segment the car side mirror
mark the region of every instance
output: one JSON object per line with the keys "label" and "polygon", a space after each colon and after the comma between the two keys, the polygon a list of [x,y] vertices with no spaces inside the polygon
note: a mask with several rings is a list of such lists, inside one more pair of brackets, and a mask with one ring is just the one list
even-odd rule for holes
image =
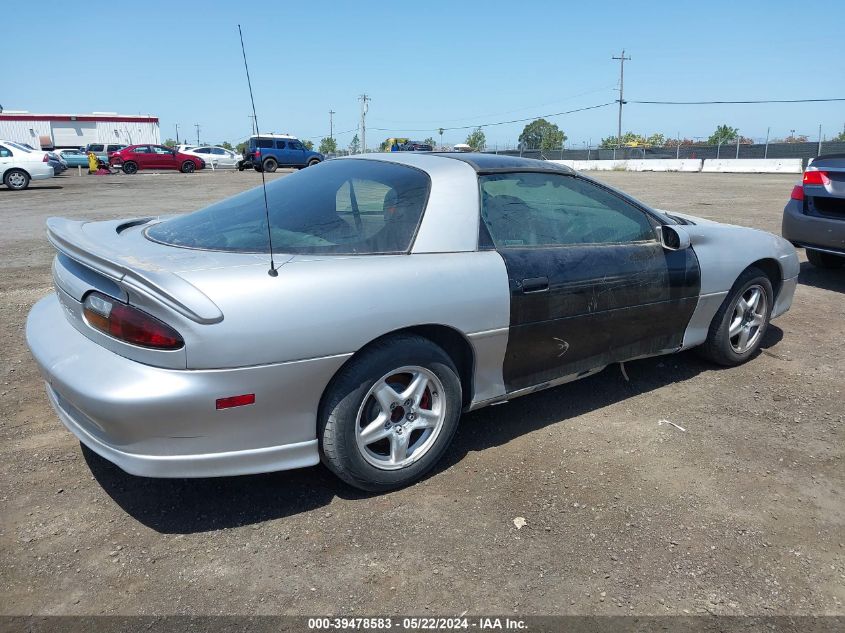
{"label": "car side mirror", "polygon": [[664,249],[672,251],[684,250],[690,247],[691,243],[689,233],[682,227],[678,225],[667,225],[661,225],[659,233],[661,244]]}

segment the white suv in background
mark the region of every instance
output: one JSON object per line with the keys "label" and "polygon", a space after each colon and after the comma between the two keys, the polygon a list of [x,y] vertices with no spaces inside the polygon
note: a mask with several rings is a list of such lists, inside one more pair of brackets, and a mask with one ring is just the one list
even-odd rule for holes
{"label": "white suv in background", "polygon": [[47,179],[54,177],[54,170],[49,161],[46,153],[39,150],[28,150],[17,144],[0,140],[0,179],[10,190],[22,190],[27,188],[31,180]]}

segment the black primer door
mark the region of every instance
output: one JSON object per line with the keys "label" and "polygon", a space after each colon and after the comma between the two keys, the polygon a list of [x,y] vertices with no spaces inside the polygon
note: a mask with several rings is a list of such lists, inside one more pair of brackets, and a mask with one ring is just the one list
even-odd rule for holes
{"label": "black primer door", "polygon": [[545,172],[523,172],[481,175],[483,223],[507,267],[511,294],[511,322],[504,368],[505,387],[512,392],[615,362],[678,348],[696,303],[700,284],[699,265],[692,250],[666,251],[657,240],[654,221],[635,205],[593,183],[574,176]]}

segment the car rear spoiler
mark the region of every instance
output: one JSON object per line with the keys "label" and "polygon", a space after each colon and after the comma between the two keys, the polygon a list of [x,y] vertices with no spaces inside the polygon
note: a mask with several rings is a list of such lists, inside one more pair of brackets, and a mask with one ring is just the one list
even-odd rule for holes
{"label": "car rear spoiler", "polygon": [[[126,290],[151,297],[189,319],[202,324],[213,324],[223,320],[223,314],[217,305],[201,291],[178,275],[149,263],[118,252],[99,242],[95,242],[82,230],[86,222],[69,220],[62,218],[49,218],[47,222],[47,233],[50,243],[61,253],[122,285]],[[117,229],[125,228],[126,222],[117,224]]]}

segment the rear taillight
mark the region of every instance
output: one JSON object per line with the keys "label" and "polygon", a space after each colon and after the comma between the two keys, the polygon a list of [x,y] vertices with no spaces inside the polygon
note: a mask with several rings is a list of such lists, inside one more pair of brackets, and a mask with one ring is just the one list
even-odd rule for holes
{"label": "rear taillight", "polygon": [[790,198],[793,200],[802,201],[804,200],[804,191],[802,185],[794,185]]}
{"label": "rear taillight", "polygon": [[261,153],[260,149],[255,149],[254,151],[254,155],[256,158],[260,158],[261,154]]}
{"label": "rear taillight", "polygon": [[83,310],[86,321],[94,328],[117,339],[136,345],[149,348],[168,350],[180,349],[184,344],[182,337],[171,327],[154,317],[138,309],[96,292],[91,292],[86,297],[83,304]]}
{"label": "rear taillight", "polygon": [[49,162],[49,159],[47,154],[46,153],[43,155],[42,162],[46,163]]}
{"label": "rear taillight", "polygon": [[823,171],[805,171],[803,177],[803,185],[829,185],[831,182],[827,172]]}

